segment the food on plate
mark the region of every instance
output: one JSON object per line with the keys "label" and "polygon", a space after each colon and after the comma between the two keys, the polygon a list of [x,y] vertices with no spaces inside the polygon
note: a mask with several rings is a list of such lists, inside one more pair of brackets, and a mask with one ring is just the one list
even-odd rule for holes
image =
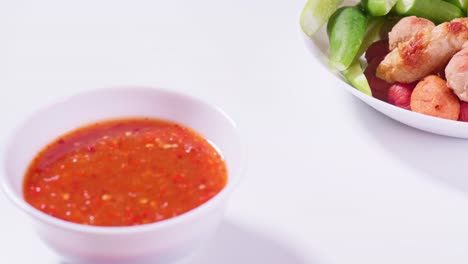
{"label": "food on plate", "polygon": [[341,71],[346,70],[353,62],[361,47],[368,24],[368,17],[357,7],[341,7],[331,16],[327,26],[327,32],[329,36],[330,54],[329,56],[331,65]]}
{"label": "food on plate", "polygon": [[378,57],[382,57],[379,62],[380,63],[383,59],[389,52],[389,41],[385,39],[386,40],[379,40],[371,44],[365,53],[365,58],[368,63],[370,63],[374,58]]}
{"label": "food on plate", "polygon": [[388,83],[377,76],[376,75],[376,71],[377,67],[384,58],[385,54],[372,58],[365,70],[364,73],[367,79],[372,92],[372,96],[378,99],[386,102],[387,100],[388,95],[388,91],[389,87],[393,84]]}
{"label": "food on plate", "polygon": [[459,121],[468,122],[468,103],[466,102],[461,101],[460,104],[460,110]]}
{"label": "food on plate", "polygon": [[456,54],[452,58],[445,69],[445,74],[447,81],[448,86],[452,88],[454,92],[459,98],[460,100],[464,101],[468,101],[468,46]]}
{"label": "food on plate", "polygon": [[[341,73],[344,78],[357,89],[380,100],[401,108],[431,116],[453,120],[468,121],[468,111],[465,117],[466,102],[468,102],[468,19],[466,15],[468,8],[468,1],[464,0],[395,0],[362,0],[355,6],[338,6],[328,21],[327,30],[329,41],[329,56],[330,66]],[[305,20],[301,16],[301,25]]]}
{"label": "food on plate", "polygon": [[302,11],[300,20],[302,29],[304,33],[311,37],[316,33],[318,29],[326,23],[338,7],[339,5],[343,3],[343,0],[309,0],[306,4]]}
{"label": "food on plate", "polygon": [[431,30],[424,29],[418,32],[409,40],[403,43],[399,44],[397,48],[391,51],[377,68],[377,76],[382,79],[390,83],[398,82],[409,83],[419,80],[446,65],[453,55],[462,49],[463,45],[468,39],[468,29],[462,22],[446,22],[437,26]]}
{"label": "food on plate", "polygon": [[459,22],[465,25],[465,27],[468,27],[468,18],[464,17],[462,18],[458,18],[451,21],[454,22]]}
{"label": "food on plate", "polygon": [[411,110],[410,104],[411,102],[411,96],[414,88],[416,84],[414,83],[410,84],[400,83],[395,83],[388,88],[388,102],[393,105],[400,107],[407,110]]}
{"label": "food on plate", "polygon": [[370,87],[365,75],[363,73],[361,64],[358,62],[353,62],[347,69],[342,72],[343,76],[357,89],[362,92],[368,95],[372,95],[371,87]]}
{"label": "food on plate", "polygon": [[398,0],[395,6],[395,14],[403,16],[416,16],[426,18],[432,21],[437,24],[448,21],[450,21],[456,18],[465,16],[466,9],[462,10],[458,7],[446,1],[440,0]]}
{"label": "food on plate", "polygon": [[426,77],[416,85],[411,96],[411,102],[410,106],[412,111],[432,116],[453,120],[458,120],[460,112],[460,103],[457,97],[453,93],[453,92],[447,85],[446,81],[435,75],[431,75]]}
{"label": "food on plate", "polygon": [[136,118],[105,121],[80,128],[62,136],[44,148],[33,160],[24,178],[23,193],[25,200],[40,211],[60,219],[81,224],[100,226],[129,226],[156,222],[177,216],[195,208],[206,202],[223,189],[227,181],[227,171],[225,163],[219,152],[204,138],[190,129],[171,122],[153,119]]}
{"label": "food on plate", "polygon": [[395,4],[396,4],[397,0],[362,0],[362,5],[369,14],[373,16],[383,16],[389,13]]}
{"label": "food on plate", "polygon": [[405,17],[400,20],[391,30],[388,35],[388,42],[386,40],[382,40],[387,43],[388,46],[391,51],[398,47],[398,44],[403,43],[411,39],[418,32],[424,30],[431,30],[436,26],[432,21],[414,16],[409,17]]}
{"label": "food on plate", "polygon": [[446,1],[451,3],[457,6],[458,7],[462,9],[460,10],[468,10],[468,0],[446,0]]}
{"label": "food on plate", "polygon": [[[372,95],[371,87],[369,86],[369,82],[367,81],[365,73],[363,72],[363,68],[358,58],[368,49],[372,49],[375,51],[374,54],[369,54],[369,60],[371,56],[379,56],[383,54],[384,50],[382,47],[376,47],[381,34],[382,30],[384,30],[385,20],[381,18],[374,18],[368,20],[367,29],[363,40],[361,44],[359,49],[352,54],[351,53],[345,54],[350,58],[354,58],[350,66],[342,72],[343,75],[349,83],[351,83],[355,88],[364,93],[368,95]],[[333,65],[337,66],[337,63],[330,63]],[[377,40],[377,44],[375,43]]]}

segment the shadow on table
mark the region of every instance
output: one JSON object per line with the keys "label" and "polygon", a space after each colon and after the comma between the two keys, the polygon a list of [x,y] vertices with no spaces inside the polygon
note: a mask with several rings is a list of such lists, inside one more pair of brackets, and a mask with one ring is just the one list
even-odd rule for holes
{"label": "shadow on table", "polygon": [[380,113],[353,96],[349,95],[352,99],[355,112],[362,120],[363,125],[370,135],[386,149],[400,159],[407,165],[421,172],[428,177],[458,190],[468,193],[468,178],[463,169],[468,163],[468,140],[445,137],[418,130],[398,122]]}
{"label": "shadow on table", "polygon": [[223,222],[210,246],[205,249],[201,256],[196,257],[195,259],[187,264],[199,264],[218,263],[229,264],[252,263],[285,264],[317,264],[317,262],[306,261],[282,243],[273,239],[265,234],[261,234],[255,231],[247,229],[233,222]]}
{"label": "shadow on table", "polygon": [[[320,264],[317,262],[307,261],[282,243],[273,239],[265,234],[261,234],[255,231],[243,227],[237,224],[225,220],[220,226],[212,241],[202,249],[200,253],[189,260],[182,261],[180,264],[238,264],[247,263],[286,264]],[[61,262],[58,264],[71,264],[69,263]]]}

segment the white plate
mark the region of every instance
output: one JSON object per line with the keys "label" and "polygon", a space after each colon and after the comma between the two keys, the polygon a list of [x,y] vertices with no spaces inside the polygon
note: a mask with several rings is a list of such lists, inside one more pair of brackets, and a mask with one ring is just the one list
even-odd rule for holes
{"label": "white plate", "polygon": [[[323,67],[330,73],[330,77],[338,79],[337,83],[339,87],[351,93],[370,106],[387,116],[409,126],[429,132],[446,136],[462,138],[468,138],[468,123],[443,119],[429,116],[406,110],[392,105],[369,96],[357,90],[346,82],[338,72],[333,72],[328,66],[328,39],[324,27],[311,39],[304,34],[306,45],[313,55],[313,59],[318,60]],[[345,1],[344,5],[350,5],[356,1]]]}

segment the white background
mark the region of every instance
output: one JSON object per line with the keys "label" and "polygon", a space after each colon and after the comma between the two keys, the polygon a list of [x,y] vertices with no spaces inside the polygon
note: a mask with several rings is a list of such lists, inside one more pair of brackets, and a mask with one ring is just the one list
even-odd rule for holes
{"label": "white background", "polygon": [[[425,133],[399,124],[376,112],[347,93],[319,65],[305,47],[298,25],[298,19],[304,0],[199,0],[195,1],[105,0],[64,1],[60,0],[4,0],[0,10],[0,135],[2,141],[16,123],[37,108],[57,98],[83,90],[119,85],[145,85],[177,90],[196,96],[221,107],[237,121],[248,146],[248,167],[242,183],[232,197],[225,221],[214,239],[213,249],[192,263],[346,264],[443,263],[468,263],[468,174],[465,169],[468,161],[468,141],[446,138]],[[40,242],[31,229],[25,216],[0,195],[0,263],[59,263],[58,259]]]}

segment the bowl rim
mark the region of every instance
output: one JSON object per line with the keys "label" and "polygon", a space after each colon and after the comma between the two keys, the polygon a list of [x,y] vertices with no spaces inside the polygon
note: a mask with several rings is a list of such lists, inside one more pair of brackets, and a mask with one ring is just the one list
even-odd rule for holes
{"label": "bowl rim", "polygon": [[[209,103],[195,96],[180,92],[157,87],[127,85],[93,89],[83,91],[64,96],[58,99],[45,104],[40,107],[29,112],[9,133],[5,138],[5,146],[0,153],[0,188],[9,200],[26,214],[39,221],[44,224],[66,230],[82,233],[102,235],[115,235],[136,234],[148,232],[152,232],[173,227],[185,222],[189,222],[201,214],[208,212],[224,201],[225,202],[229,200],[229,195],[239,183],[244,172],[246,159],[246,146],[243,142],[238,124],[223,110],[218,106]],[[16,131],[36,116],[35,115],[79,97],[89,95],[95,93],[111,93],[117,91],[146,92],[157,93],[161,95],[177,97],[194,102],[195,104],[203,106],[219,114],[230,124],[234,131],[240,145],[238,154],[239,158],[239,165],[234,169],[236,177],[229,178],[229,166],[228,168],[228,181],[222,190],[209,200],[198,206],[184,213],[171,218],[152,223],[130,226],[95,226],[76,223],[60,219],[49,215],[35,208],[28,203],[9,186],[6,169],[4,166],[6,154],[13,146],[13,140]]]}

